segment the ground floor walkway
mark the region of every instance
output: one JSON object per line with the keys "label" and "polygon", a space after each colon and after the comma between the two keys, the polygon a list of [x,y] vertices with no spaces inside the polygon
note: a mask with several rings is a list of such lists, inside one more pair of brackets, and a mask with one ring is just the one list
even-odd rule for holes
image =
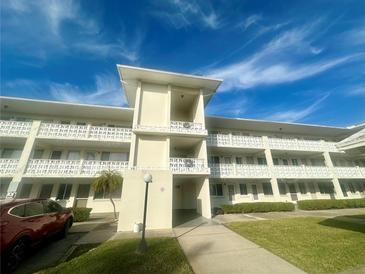
{"label": "ground floor walkway", "polygon": [[174,232],[195,274],[216,273],[253,273],[257,274],[266,273],[306,273],[275,255],[230,230],[223,225],[203,218],[199,218],[174,228]]}

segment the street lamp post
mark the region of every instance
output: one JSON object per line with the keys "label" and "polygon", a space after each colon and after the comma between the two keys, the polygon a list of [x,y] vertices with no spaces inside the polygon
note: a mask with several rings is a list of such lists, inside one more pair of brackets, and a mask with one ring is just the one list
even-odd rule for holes
{"label": "street lamp post", "polygon": [[149,182],[150,183],[152,183],[152,175],[147,173],[147,174],[144,175],[144,181],[146,185],[145,193],[144,210],[143,220],[142,233],[142,237],[137,249],[137,252],[141,253],[145,253],[147,249],[147,245],[145,239],[146,218],[147,210],[148,191]]}

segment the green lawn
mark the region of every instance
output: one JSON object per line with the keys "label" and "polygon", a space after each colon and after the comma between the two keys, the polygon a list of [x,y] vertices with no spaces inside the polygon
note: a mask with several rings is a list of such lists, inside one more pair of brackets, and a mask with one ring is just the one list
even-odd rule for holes
{"label": "green lawn", "polygon": [[96,273],[101,274],[106,273],[108,274],[117,273],[186,273],[193,274],[192,270],[185,257],[176,239],[174,238],[153,238],[147,240],[149,248],[146,254],[136,254],[135,251],[139,240],[135,239],[129,239],[117,240],[104,243],[92,250],[80,256],[59,265],[53,268],[47,269],[40,272],[45,274],[56,273],[72,273],[83,274]]}
{"label": "green lawn", "polygon": [[356,222],[356,220],[347,221],[342,219],[328,219],[313,217],[306,217],[302,218],[293,218],[272,220],[245,222],[233,222],[226,225],[239,234],[281,257],[309,273],[333,273],[346,270],[353,268],[365,267],[365,224],[360,220]]}

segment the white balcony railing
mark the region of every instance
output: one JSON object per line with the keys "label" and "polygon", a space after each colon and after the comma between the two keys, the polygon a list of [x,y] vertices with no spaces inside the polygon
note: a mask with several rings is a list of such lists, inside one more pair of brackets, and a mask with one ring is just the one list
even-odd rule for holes
{"label": "white balcony railing", "polygon": [[269,145],[271,149],[284,150],[288,150],[309,151],[325,151],[338,152],[334,142],[327,142],[311,140],[290,139],[278,138],[269,138]]}
{"label": "white balcony railing", "polygon": [[50,123],[42,123],[38,135],[40,137],[50,138],[83,139],[95,140],[116,141],[130,141],[131,137],[131,129],[127,128],[104,127],[96,126],[77,125]]}
{"label": "white balcony railing", "polygon": [[275,175],[278,178],[330,178],[332,177],[330,172],[328,168],[324,166],[294,166],[278,165],[274,167]]}
{"label": "white balcony railing", "polygon": [[19,161],[19,159],[0,159],[0,175],[3,176],[13,176],[16,171]]}
{"label": "white balcony railing", "polygon": [[184,121],[170,121],[170,126],[150,125],[138,125],[134,127],[134,130],[141,131],[153,132],[158,133],[163,133],[170,134],[168,133],[180,134],[201,135],[207,135],[207,131],[201,123],[197,123]]}
{"label": "white balcony railing", "polygon": [[340,178],[360,178],[365,179],[365,167],[335,167],[335,172],[337,177]]}
{"label": "white balcony railing", "polygon": [[170,158],[170,169],[173,173],[188,174],[194,173],[197,174],[203,173],[205,174],[209,174],[210,172],[209,168],[205,165],[205,163],[204,159],[192,158]]}
{"label": "white balcony railing", "polygon": [[0,120],[0,136],[8,136],[21,137],[25,137],[29,135],[31,129],[32,123],[33,122],[15,121]]}
{"label": "white balcony railing", "polygon": [[269,168],[265,165],[260,165],[238,164],[210,164],[211,174],[212,177],[245,178],[270,178]]}
{"label": "white balcony railing", "polygon": [[29,161],[25,175],[35,177],[43,176],[58,177],[71,177],[75,176],[88,177],[94,177],[103,170],[116,170],[121,171],[128,168],[128,161],[105,161],[83,160],[60,160],[38,159],[33,159]]}
{"label": "white balcony railing", "polygon": [[181,121],[171,121],[170,124],[170,131],[172,132],[179,133],[198,134],[207,134],[207,132],[204,127],[202,123],[189,122]]}
{"label": "white balcony railing", "polygon": [[263,148],[263,142],[261,137],[249,136],[234,135],[224,134],[209,134],[208,138],[207,139],[207,144],[211,146],[218,146],[233,147],[254,148]]}

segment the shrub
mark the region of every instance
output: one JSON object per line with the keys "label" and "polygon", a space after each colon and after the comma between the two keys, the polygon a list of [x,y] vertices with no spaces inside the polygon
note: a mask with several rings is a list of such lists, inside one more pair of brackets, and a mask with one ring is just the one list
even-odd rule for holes
{"label": "shrub", "polygon": [[298,201],[298,208],[304,210],[313,210],[332,209],[353,208],[358,208],[365,207],[365,199],[363,198],[361,199],[353,199],[331,200],[327,200],[323,199],[315,200],[308,200]]}
{"label": "shrub", "polygon": [[72,208],[72,209],[74,216],[74,222],[83,222],[89,220],[91,210],[93,209],[91,208]]}
{"label": "shrub", "polygon": [[255,203],[241,203],[230,205],[223,205],[221,206],[225,214],[234,213],[243,213],[264,212],[285,211],[293,211],[294,209],[294,204],[292,203],[280,202],[257,202]]}

